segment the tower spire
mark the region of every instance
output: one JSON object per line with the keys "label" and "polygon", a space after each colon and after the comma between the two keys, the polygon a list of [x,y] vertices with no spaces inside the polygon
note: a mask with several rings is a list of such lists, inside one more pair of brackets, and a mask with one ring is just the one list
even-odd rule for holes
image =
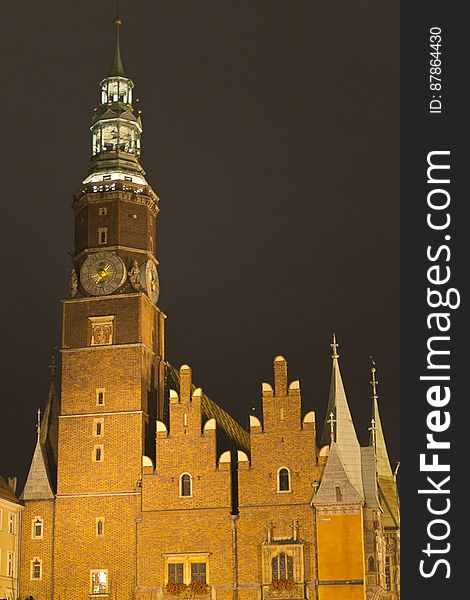
{"label": "tower spire", "polygon": [[119,12],[119,0],[116,0],[116,16],[114,20],[115,30],[115,46],[112,66],[110,71],[109,76],[113,77],[116,76],[121,77],[125,77],[125,73],[123,68],[120,50],[120,28],[123,23],[120,17]]}
{"label": "tower spire", "polygon": [[363,491],[361,469],[361,452],[349,407],[341,375],[339,364],[338,342],[335,334],[333,334],[331,346],[332,352],[332,372],[328,405],[321,445],[329,445],[331,451],[331,447],[334,442],[345,471],[351,484],[359,495],[363,497]]}

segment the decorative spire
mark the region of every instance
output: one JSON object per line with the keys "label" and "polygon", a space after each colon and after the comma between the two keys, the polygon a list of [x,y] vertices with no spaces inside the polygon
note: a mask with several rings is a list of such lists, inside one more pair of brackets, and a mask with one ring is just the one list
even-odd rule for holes
{"label": "decorative spire", "polygon": [[41,431],[41,412],[40,408],[38,408],[37,413],[37,422],[36,424],[37,436],[39,442]]}
{"label": "decorative spire", "polygon": [[330,345],[332,349],[333,352],[332,357],[335,361],[336,360],[339,358],[339,355],[337,351],[339,346],[339,345],[336,340],[336,335],[337,334],[333,333],[333,340],[331,344]]}
{"label": "decorative spire", "polygon": [[56,372],[55,357],[53,353],[51,356],[51,361],[49,365],[50,375],[51,373],[51,379],[55,379]]}
{"label": "decorative spire", "polygon": [[370,383],[372,387],[373,392],[372,396],[373,406],[373,410],[372,414],[371,425],[368,429],[370,432],[370,444],[375,450],[376,446],[377,422],[375,417],[376,413],[375,407],[377,404],[378,396],[377,391],[378,381],[375,376],[376,372],[376,363],[370,355],[371,365],[371,379]]}
{"label": "decorative spire", "polygon": [[125,77],[125,73],[123,68],[121,56],[120,51],[120,28],[123,22],[120,18],[119,13],[119,1],[117,0],[116,5],[116,17],[114,21],[115,27],[115,47],[113,61],[111,69],[109,76],[113,77],[114,76]]}

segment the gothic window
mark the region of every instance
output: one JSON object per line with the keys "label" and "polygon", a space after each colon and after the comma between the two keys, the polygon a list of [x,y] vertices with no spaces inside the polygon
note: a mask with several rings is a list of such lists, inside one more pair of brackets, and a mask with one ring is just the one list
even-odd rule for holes
{"label": "gothic window", "polygon": [[107,235],[108,229],[106,228],[99,228],[98,231],[98,243],[101,244],[106,244],[107,242]]}
{"label": "gothic window", "polygon": [[32,562],[31,563],[31,580],[40,580],[42,577],[42,561],[38,558],[34,558]]}
{"label": "gothic window", "polygon": [[192,495],[192,478],[190,474],[186,473],[185,473],[181,475],[180,480],[180,496],[183,497],[191,497]]}
{"label": "gothic window", "polygon": [[294,561],[293,557],[288,554],[284,552],[280,552],[278,555],[273,557],[271,563],[271,573],[273,581],[280,579],[294,579]]}
{"label": "gothic window", "polygon": [[282,492],[285,491],[291,491],[290,470],[284,467],[279,469],[278,474],[278,491]]}
{"label": "gothic window", "polygon": [[91,592],[93,595],[106,594],[108,590],[108,574],[107,570],[93,570],[90,572],[91,580]]}
{"label": "gothic window", "polygon": [[168,563],[168,583],[184,583],[184,563]]}
{"label": "gothic window", "polygon": [[96,392],[96,401],[97,405],[104,405],[105,395],[105,390],[103,389],[97,389]]}
{"label": "gothic window", "polygon": [[368,559],[368,571],[371,572],[375,571],[375,562],[373,557],[371,555]]}
{"label": "gothic window", "polygon": [[32,538],[35,539],[42,539],[43,537],[43,519],[39,517],[35,517],[32,521]]}
{"label": "gothic window", "polygon": [[200,582],[206,584],[206,563],[203,562],[199,563],[193,562],[195,563],[191,563],[191,581]]}
{"label": "gothic window", "polygon": [[99,536],[103,536],[104,534],[104,518],[97,518],[96,521],[96,535]]}

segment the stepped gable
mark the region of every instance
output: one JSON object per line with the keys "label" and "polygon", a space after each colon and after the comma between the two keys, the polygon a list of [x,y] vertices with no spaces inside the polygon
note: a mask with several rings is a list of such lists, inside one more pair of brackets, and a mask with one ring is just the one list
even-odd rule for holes
{"label": "stepped gable", "polygon": [[[250,440],[249,433],[232,417],[203,392],[202,395],[202,413],[204,421],[213,418],[217,421],[217,433],[218,455],[227,450],[237,451],[241,450],[250,455]],[[174,389],[179,395],[180,389],[180,371],[167,362],[165,365],[166,374],[165,381],[165,397],[168,398],[169,390]],[[191,394],[197,389],[197,385],[191,384]]]}

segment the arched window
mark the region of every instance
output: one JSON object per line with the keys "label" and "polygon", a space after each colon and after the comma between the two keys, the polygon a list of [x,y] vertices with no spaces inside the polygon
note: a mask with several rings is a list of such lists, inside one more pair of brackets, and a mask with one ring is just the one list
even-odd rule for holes
{"label": "arched window", "polygon": [[280,580],[278,579],[284,580],[288,579],[293,580],[294,576],[294,561],[293,557],[289,555],[284,552],[280,552],[277,556],[273,557],[271,563],[272,571],[271,575],[273,581]]}
{"label": "arched window", "polygon": [[183,497],[191,497],[192,495],[192,478],[190,474],[186,473],[185,473],[181,475],[180,480],[180,496]]}
{"label": "arched window", "polygon": [[290,473],[289,469],[288,469],[284,467],[279,469],[278,474],[278,491],[291,491]]}
{"label": "arched window", "polygon": [[98,518],[96,521],[96,535],[99,536],[103,536],[104,534],[104,519],[102,518]]}
{"label": "arched window", "polygon": [[373,557],[371,556],[369,556],[368,561],[368,571],[371,572],[375,571],[375,562]]}

